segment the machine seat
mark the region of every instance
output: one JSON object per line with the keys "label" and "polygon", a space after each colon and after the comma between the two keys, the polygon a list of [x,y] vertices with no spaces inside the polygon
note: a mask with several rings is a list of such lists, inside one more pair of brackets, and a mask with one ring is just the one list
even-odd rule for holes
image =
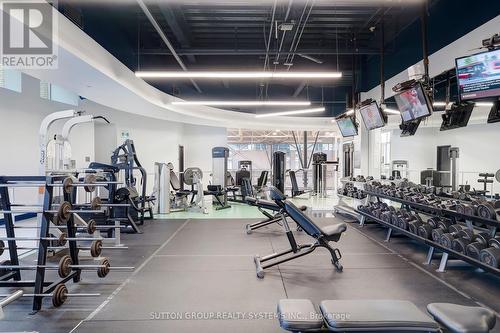
{"label": "machine seat", "polygon": [[328,225],[320,228],[322,232],[327,238],[341,234],[347,230],[347,226],[346,223],[335,223],[337,224]]}
{"label": "machine seat", "polygon": [[496,323],[496,315],[491,311],[481,307],[475,307],[444,303],[432,303],[427,306],[428,311],[438,323],[445,327],[452,333],[486,333],[493,329]]}
{"label": "machine seat", "polygon": [[428,316],[420,310],[412,303],[407,301],[391,300],[326,300],[321,302],[320,309],[329,330],[342,332],[349,331],[410,331],[435,332],[439,331],[439,326]]}

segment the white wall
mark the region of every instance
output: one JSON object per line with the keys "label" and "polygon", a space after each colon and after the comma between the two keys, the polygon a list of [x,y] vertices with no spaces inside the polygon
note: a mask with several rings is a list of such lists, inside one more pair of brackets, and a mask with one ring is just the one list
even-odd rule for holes
{"label": "white wall", "polygon": [[[197,166],[210,173],[212,168],[211,149],[216,146],[227,146],[226,128],[191,125],[145,117],[108,108],[88,100],[82,100],[76,109],[97,116],[104,116],[117,127],[110,133],[116,137],[115,143],[121,144],[124,140],[121,136],[121,132],[128,132],[136,147],[139,160],[148,172],[148,189],[152,190],[154,170],[154,162],[172,162],[176,168],[178,164],[178,144],[184,144],[186,154],[185,166]],[[0,175],[36,175],[38,171],[38,134],[41,121],[47,114],[76,107],[39,98],[39,80],[23,74],[23,92],[19,93],[0,88],[0,150],[3,156],[0,166]],[[69,138],[72,149],[72,158],[76,160],[76,168],[88,167],[88,160],[94,161],[96,146],[102,148],[97,140],[106,140],[104,150],[111,150],[110,146],[111,138],[102,138],[103,133],[94,134],[94,125],[102,127],[103,120],[96,120],[96,124],[81,124],[74,127]],[[50,138],[55,133],[60,133],[64,120],[54,124]],[[111,151],[108,158],[99,162],[110,163]]]}
{"label": "white wall", "polygon": [[438,127],[426,127],[420,128],[415,136],[411,137],[401,138],[399,130],[392,130],[391,150],[392,148],[391,157],[394,160],[408,160],[411,173],[411,177],[414,182],[419,180],[420,171],[429,168],[436,169],[437,150],[437,146],[451,145],[460,149],[460,155],[458,164],[459,178],[460,184],[468,183],[476,188],[482,188],[482,184],[477,183],[478,174],[482,172],[495,173],[500,167],[500,156],[499,152],[500,134],[500,123],[493,124],[474,124],[464,128],[440,132]]}
{"label": "white wall", "polygon": [[[222,128],[184,124],[183,127],[182,144],[184,147],[185,167],[199,167],[207,177],[212,171],[212,148],[220,146],[225,147],[227,146],[227,132],[226,128]],[[175,148],[175,152],[177,155],[177,145]]]}

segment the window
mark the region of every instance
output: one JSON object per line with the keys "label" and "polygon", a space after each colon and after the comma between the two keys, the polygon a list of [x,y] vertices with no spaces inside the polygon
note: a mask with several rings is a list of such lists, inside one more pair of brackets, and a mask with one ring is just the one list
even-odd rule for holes
{"label": "window", "polygon": [[387,165],[390,163],[391,155],[391,132],[382,132],[381,135],[381,164],[383,165]]}
{"label": "window", "polygon": [[20,71],[12,69],[8,69],[0,67],[0,87],[3,88],[11,90],[17,92],[22,92],[22,74]]}
{"label": "window", "polygon": [[79,96],[76,94],[60,86],[40,81],[40,96],[41,98],[75,106],[78,106],[79,102]]}

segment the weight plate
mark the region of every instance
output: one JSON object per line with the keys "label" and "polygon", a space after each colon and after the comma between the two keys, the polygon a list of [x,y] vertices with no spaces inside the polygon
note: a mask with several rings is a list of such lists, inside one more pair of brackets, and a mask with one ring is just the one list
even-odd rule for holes
{"label": "weight plate", "polygon": [[58,273],[61,278],[65,278],[69,276],[71,274],[71,270],[72,270],[70,266],[72,263],[71,257],[69,255],[65,255],[60,259],[58,267]]}
{"label": "weight plate", "polygon": [[90,235],[94,234],[97,228],[96,227],[96,221],[92,219],[87,222],[87,233]]}
{"label": "weight plate", "polygon": [[64,304],[67,299],[68,290],[64,284],[58,284],[53,291],[52,302],[53,306],[55,307],[59,307]]}
{"label": "weight plate", "polygon": [[66,201],[65,201],[63,202],[62,202],[58,210],[57,217],[58,222],[61,223],[67,223],[69,220],[71,216],[71,213],[72,207],[70,203]]}
{"label": "weight plate", "polygon": [[63,189],[65,193],[70,194],[72,193],[73,189],[73,185],[75,181],[76,180],[72,177],[68,177],[63,180]]}
{"label": "weight plate", "polygon": [[100,261],[99,265],[105,267],[100,267],[97,272],[97,274],[99,278],[103,278],[107,276],[109,274],[110,268],[109,270],[110,265],[109,260],[106,258],[104,258]]}
{"label": "weight plate", "polygon": [[90,174],[85,176],[84,181],[85,184],[89,184],[89,185],[85,185],[84,188],[85,191],[91,193],[89,192],[94,192],[95,188],[96,187],[91,185],[91,184],[95,183],[97,179],[96,175],[92,174]]}
{"label": "weight plate", "polygon": [[94,197],[91,202],[91,209],[94,210],[99,210],[101,208],[102,202],[101,198],[99,197]]}
{"label": "weight plate", "polygon": [[100,240],[96,240],[92,242],[92,243],[90,251],[91,256],[95,258],[100,256],[102,251],[102,241]]}

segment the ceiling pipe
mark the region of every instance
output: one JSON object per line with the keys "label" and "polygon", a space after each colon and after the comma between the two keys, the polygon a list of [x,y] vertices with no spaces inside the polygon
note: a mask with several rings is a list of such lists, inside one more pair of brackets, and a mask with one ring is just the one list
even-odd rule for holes
{"label": "ceiling pipe", "polygon": [[312,0],[310,8],[302,26],[301,30],[294,48],[293,53],[289,62],[292,63],[293,63],[294,58],[299,44],[305,28],[311,13],[312,9],[314,6],[314,0]]}
{"label": "ceiling pipe", "polygon": [[424,77],[425,83],[429,83],[429,61],[428,52],[429,54],[428,47],[428,34],[427,30],[428,26],[428,16],[427,7],[428,3],[427,0],[423,0],[421,7],[421,23],[422,45],[423,55],[424,73]]}
{"label": "ceiling pipe", "polygon": [[[285,37],[286,33],[286,30],[284,30],[282,36],[279,48],[275,58],[275,62],[279,62],[280,53],[281,53],[284,42]],[[286,23],[288,19],[290,13],[293,0],[289,0],[288,6],[283,22]]]}
{"label": "ceiling pipe", "polygon": [[[170,51],[180,66],[184,71],[188,70],[182,60],[176,52],[174,48],[169,40],[155,19],[147,7],[143,0],[136,0],[139,5],[144,13],[159,35],[162,40]],[[195,81],[193,79],[189,79],[195,88],[200,94],[202,91]]]}

